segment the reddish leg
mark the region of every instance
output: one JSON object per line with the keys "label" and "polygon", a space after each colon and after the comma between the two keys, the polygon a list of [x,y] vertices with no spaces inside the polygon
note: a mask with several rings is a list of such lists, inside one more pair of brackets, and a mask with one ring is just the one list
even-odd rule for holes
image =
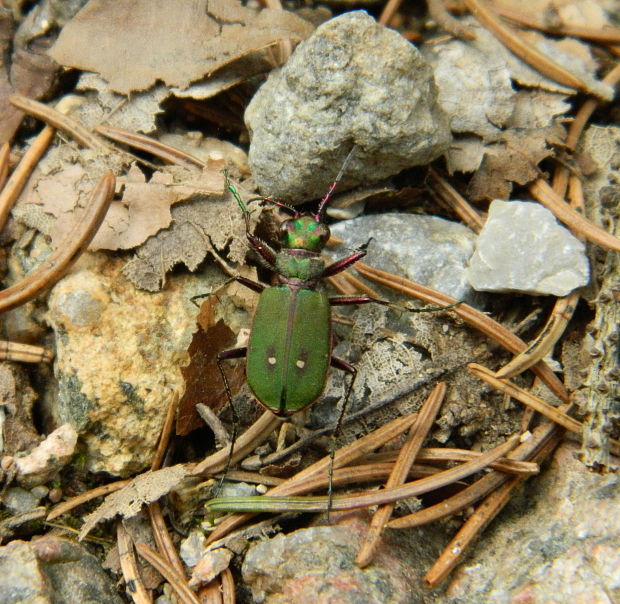
{"label": "reddish leg", "polygon": [[236,280],[250,289],[258,293],[262,293],[266,286],[260,283],[251,280],[241,276],[236,276],[235,279]]}
{"label": "reddish leg", "polygon": [[341,259],[331,264],[325,268],[320,278],[325,278],[336,274],[346,269],[357,262],[367,254],[367,250],[362,249],[347,257]]}

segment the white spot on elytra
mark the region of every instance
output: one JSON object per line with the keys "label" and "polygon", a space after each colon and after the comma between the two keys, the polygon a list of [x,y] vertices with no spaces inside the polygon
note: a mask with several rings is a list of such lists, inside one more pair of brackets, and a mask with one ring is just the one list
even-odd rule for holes
{"label": "white spot on elytra", "polygon": [[276,358],[274,357],[269,357],[268,359],[268,363],[273,366],[274,365],[276,364]]}
{"label": "white spot on elytra", "polygon": [[305,362],[303,360],[299,360],[296,362],[296,366],[300,369],[303,369],[305,366]]}

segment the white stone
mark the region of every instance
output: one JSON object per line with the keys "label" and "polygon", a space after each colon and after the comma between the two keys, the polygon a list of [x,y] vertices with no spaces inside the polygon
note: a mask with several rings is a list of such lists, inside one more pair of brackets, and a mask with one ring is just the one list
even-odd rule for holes
{"label": "white stone", "polygon": [[494,200],[490,205],[488,218],[476,242],[476,249],[470,261],[466,277],[474,289],[480,291],[507,292],[511,291],[540,295],[564,296],[577,288],[585,286],[589,280],[589,267],[584,244],[557,222],[553,214],[536,202]]}

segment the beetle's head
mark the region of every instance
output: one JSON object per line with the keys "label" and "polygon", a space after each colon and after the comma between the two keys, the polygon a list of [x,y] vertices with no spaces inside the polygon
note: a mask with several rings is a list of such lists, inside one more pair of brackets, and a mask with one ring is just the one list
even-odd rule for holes
{"label": "beetle's head", "polygon": [[280,242],[283,248],[290,249],[302,249],[314,252],[321,252],[325,246],[330,236],[330,230],[328,226],[317,218],[317,216],[310,214],[302,214],[286,220],[281,223],[279,228],[280,236]]}

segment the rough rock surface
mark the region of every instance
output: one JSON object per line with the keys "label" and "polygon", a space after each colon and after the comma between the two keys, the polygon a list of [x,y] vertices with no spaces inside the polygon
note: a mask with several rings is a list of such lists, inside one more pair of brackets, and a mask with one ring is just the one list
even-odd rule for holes
{"label": "rough rock surface", "polygon": [[522,496],[514,500],[472,551],[472,558],[457,569],[448,584],[446,595],[436,601],[444,604],[476,604],[481,602],[547,604],[580,603],[612,603],[620,594],[620,479],[617,474],[600,475],[589,471],[577,458],[578,447],[567,443],[558,449],[549,468],[538,478],[527,483]]}
{"label": "rough rock surface", "polygon": [[476,250],[471,259],[467,274],[469,282],[474,289],[481,291],[508,292],[513,291],[539,295],[549,295],[564,296],[579,287],[585,286],[589,280],[590,272],[584,244],[571,234],[569,230],[558,223],[552,213],[538,203],[512,200],[508,202],[495,199],[490,205],[488,218],[476,242]]}
{"label": "rough rock surface", "polygon": [[7,603],[50,604],[54,603],[99,602],[118,604],[122,601],[116,592],[112,580],[103,570],[97,559],[82,546],[66,539],[50,536],[30,542],[16,540],[0,548],[0,602]]}
{"label": "rough rock surface", "polygon": [[56,336],[57,353],[55,367],[59,385],[57,421],[72,423],[86,447],[88,469],[94,472],[103,471],[123,476],[142,470],[150,464],[173,391],[182,391],[184,382],[179,368],[187,362],[187,349],[194,329],[197,310],[190,300],[191,296],[205,291],[202,281],[194,276],[175,278],[164,292],[153,294],[138,291],[120,274],[121,260],[110,263],[98,271],[82,270],[70,274],[56,285],[49,298],[49,319]]}
{"label": "rough rock surface", "polygon": [[282,69],[272,73],[253,98],[245,113],[245,120],[252,137],[249,159],[253,174],[262,191],[277,198],[295,203],[322,196],[334,179],[353,145],[358,146],[347,168],[340,190],[362,183],[378,182],[409,167],[428,163],[443,153],[451,141],[447,118],[436,103],[437,94],[431,69],[417,49],[396,32],[381,26],[363,11],[353,11],[324,23],[304,42],[300,44]]}
{"label": "rough rock surface", "polygon": [[375,267],[412,280],[452,296],[457,299],[470,299],[474,293],[465,279],[465,268],[474,248],[475,236],[466,226],[437,217],[409,214],[383,214],[364,216],[336,224],[331,229],[333,234],[344,240],[343,244],[330,250],[332,257],[339,258],[351,254],[353,250],[372,239],[368,247],[368,255],[363,260]]}
{"label": "rough rock surface", "polygon": [[[256,543],[248,551],[242,569],[244,580],[251,587],[254,601],[272,604],[324,604],[335,602],[346,604],[401,604],[424,601],[426,595],[422,577],[424,568],[435,553],[433,545],[428,542],[424,530],[415,531],[417,538],[413,547],[405,547],[403,538],[397,546],[396,540],[384,541],[379,548],[371,565],[361,569],[354,563],[363,537],[368,526],[365,514],[345,514],[336,526],[322,526],[298,530],[285,536],[280,534],[273,538]],[[332,514],[334,520],[339,514]]]}

